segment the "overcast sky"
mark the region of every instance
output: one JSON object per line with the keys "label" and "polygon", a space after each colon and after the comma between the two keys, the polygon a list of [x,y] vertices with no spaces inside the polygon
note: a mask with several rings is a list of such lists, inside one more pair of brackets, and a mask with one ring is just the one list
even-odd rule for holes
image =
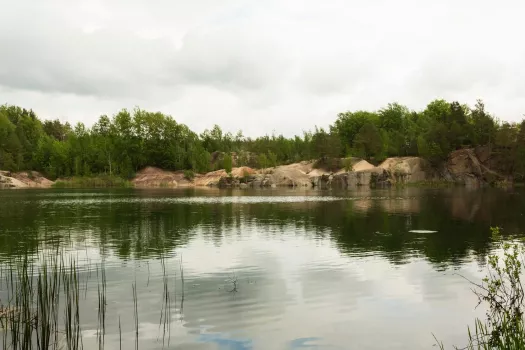
{"label": "overcast sky", "polygon": [[490,112],[504,120],[520,121],[525,111],[525,45],[523,41],[525,4],[520,1],[456,0],[361,0],[263,0],[84,0],[0,0],[0,102],[32,108],[43,118],[58,118],[72,122],[82,121],[90,125],[102,114],[112,115],[122,108],[139,107],[168,114],[199,132],[217,123],[229,131],[243,130],[247,136],[274,132],[290,135],[331,123],[342,110],[378,109],[390,102],[398,101],[412,109],[422,109],[431,99],[442,98],[458,100],[474,105],[476,98],[482,98]]}

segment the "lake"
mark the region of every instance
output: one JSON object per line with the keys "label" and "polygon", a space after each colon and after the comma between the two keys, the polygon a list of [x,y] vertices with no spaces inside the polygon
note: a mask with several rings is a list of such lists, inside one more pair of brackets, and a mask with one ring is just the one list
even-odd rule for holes
{"label": "lake", "polygon": [[[0,263],[4,272],[24,255],[37,264],[45,256],[61,254],[77,261],[81,287],[80,300],[81,330],[85,349],[97,349],[99,282],[104,269],[106,282],[105,349],[135,349],[138,326],[138,349],[431,349],[435,343],[432,332],[447,345],[466,345],[468,324],[485,312],[476,308],[477,300],[465,278],[478,282],[486,273],[485,259],[493,249],[489,226],[501,226],[505,235],[525,232],[525,191],[491,189],[469,190],[464,188],[434,189],[405,188],[401,189],[348,191],[276,190],[231,191],[214,189],[96,190],[24,190],[0,191]],[[1,277],[0,297],[6,298],[6,279]],[[133,290],[137,291],[137,309],[135,314]]]}

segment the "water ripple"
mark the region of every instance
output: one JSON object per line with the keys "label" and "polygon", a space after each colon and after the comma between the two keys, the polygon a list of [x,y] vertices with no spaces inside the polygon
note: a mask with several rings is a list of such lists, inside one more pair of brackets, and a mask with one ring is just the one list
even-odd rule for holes
{"label": "water ripple", "polygon": [[163,198],[98,198],[88,199],[84,198],[80,199],[54,200],[41,200],[39,204],[68,205],[73,205],[77,204],[90,205],[108,203],[165,203],[169,204],[173,203],[186,204],[228,204],[237,203],[241,204],[264,203],[290,203],[313,202],[328,202],[346,200],[349,198],[328,196],[225,196],[221,197],[193,197]]}

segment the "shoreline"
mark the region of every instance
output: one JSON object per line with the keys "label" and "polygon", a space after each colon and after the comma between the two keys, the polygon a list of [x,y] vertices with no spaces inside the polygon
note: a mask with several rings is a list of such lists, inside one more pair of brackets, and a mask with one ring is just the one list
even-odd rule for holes
{"label": "shoreline", "polygon": [[405,187],[418,187],[433,188],[458,186],[471,188],[494,187],[507,188],[515,186],[508,178],[480,165],[472,150],[466,149],[453,152],[447,163],[440,167],[431,166],[429,162],[419,157],[398,157],[388,158],[377,166],[359,158],[340,158],[340,164],[345,164],[344,168],[328,170],[318,166],[319,161],[306,161],[262,169],[255,169],[244,166],[232,168],[228,174],[223,168],[203,174],[197,174],[189,170],[170,171],[154,167],[147,167],[138,171],[130,180],[117,175],[100,174],[89,176],[73,176],[52,181],[35,171],[12,172],[0,171],[0,189],[33,188],[207,188],[293,188],[344,189]]}

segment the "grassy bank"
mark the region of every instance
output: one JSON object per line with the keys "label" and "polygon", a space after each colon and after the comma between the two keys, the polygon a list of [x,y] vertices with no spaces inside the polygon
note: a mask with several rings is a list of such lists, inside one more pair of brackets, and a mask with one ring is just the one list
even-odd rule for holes
{"label": "grassy bank", "polygon": [[62,179],[58,179],[53,186],[55,188],[129,188],[133,187],[133,183],[130,181],[117,176],[101,175],[96,176],[82,177],[74,177]]}

